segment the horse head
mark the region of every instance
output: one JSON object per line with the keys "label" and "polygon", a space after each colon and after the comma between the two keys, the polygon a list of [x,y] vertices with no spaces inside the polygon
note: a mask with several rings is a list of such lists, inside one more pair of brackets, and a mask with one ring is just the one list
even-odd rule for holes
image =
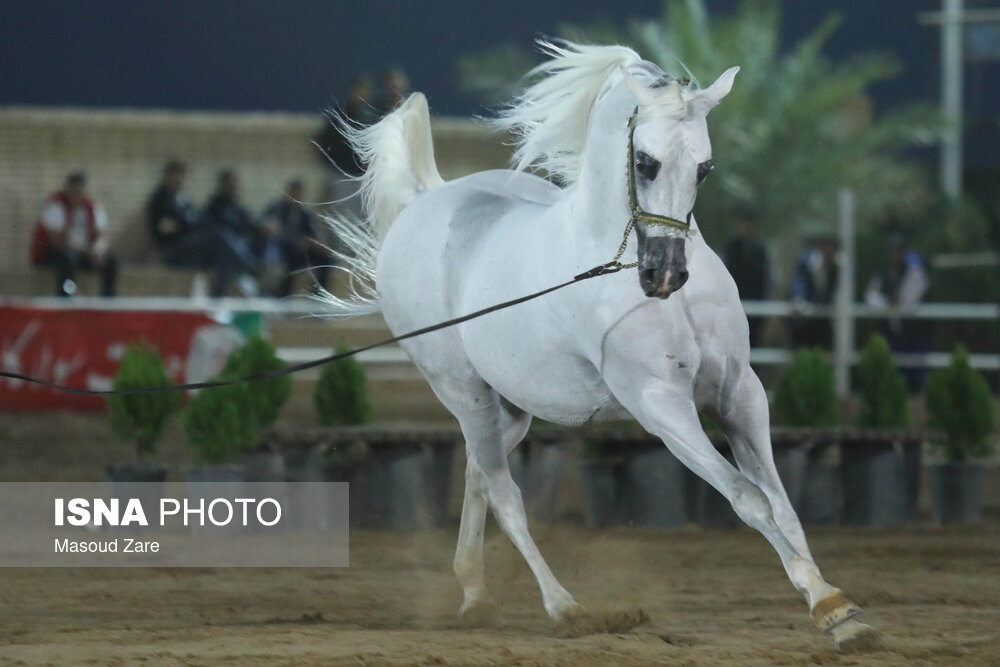
{"label": "horse head", "polygon": [[[635,104],[629,123],[627,193],[629,198],[630,222],[636,232],[638,243],[638,266],[640,285],[647,296],[665,299],[684,285],[688,278],[686,244],[698,187],[707,178],[713,167],[706,115],[731,89],[738,66],[725,71],[709,88],[700,89],[686,80],[678,80],[662,73],[650,83],[646,83],[623,67],[624,83]],[[640,63],[637,68],[654,69],[647,63]]]}

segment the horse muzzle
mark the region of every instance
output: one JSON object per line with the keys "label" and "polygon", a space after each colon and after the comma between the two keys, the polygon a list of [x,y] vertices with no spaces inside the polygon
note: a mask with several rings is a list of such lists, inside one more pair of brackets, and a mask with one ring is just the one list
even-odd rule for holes
{"label": "horse muzzle", "polygon": [[638,268],[640,284],[646,296],[665,299],[684,285],[689,276],[686,266],[685,239],[677,237],[652,237],[641,235],[639,247],[639,264]]}

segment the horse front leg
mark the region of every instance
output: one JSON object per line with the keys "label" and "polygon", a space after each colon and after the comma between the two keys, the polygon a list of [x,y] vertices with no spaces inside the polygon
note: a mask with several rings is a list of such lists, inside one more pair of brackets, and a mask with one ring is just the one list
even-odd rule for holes
{"label": "horse front leg", "polygon": [[[768,401],[762,385],[753,370],[746,366],[730,393],[721,399],[718,412],[720,423],[731,445],[740,471],[763,491],[771,505],[775,523],[799,555],[810,562],[818,577],[819,572],[807,543],[804,531],[784,488],[774,462],[770,434]],[[818,598],[814,595],[807,595],[812,619],[819,629],[832,635],[841,650],[852,650],[878,643],[878,637],[871,627],[851,618],[861,613],[860,607],[845,597],[840,590],[832,588],[827,594]]]}
{"label": "horse front leg", "polygon": [[878,636],[870,627],[849,619],[860,610],[844,598],[841,592],[826,582],[808,552],[802,554],[785,534],[775,518],[775,512],[768,494],[753,480],[743,472],[735,468],[718,452],[701,427],[688,384],[657,379],[636,384],[626,373],[618,379],[612,370],[604,377],[619,400],[638,420],[647,431],[659,437],[681,462],[726,497],[741,520],[761,533],[774,547],[793,586],[805,597],[816,620],[822,629],[830,632],[841,650],[858,650],[870,647],[878,641]]}

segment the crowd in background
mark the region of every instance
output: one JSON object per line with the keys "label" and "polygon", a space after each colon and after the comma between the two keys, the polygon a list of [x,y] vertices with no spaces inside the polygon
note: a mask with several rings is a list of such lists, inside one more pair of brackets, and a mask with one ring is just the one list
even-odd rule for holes
{"label": "crowd in background", "polygon": [[[262,211],[252,212],[241,202],[239,173],[226,168],[217,173],[214,193],[200,208],[186,195],[187,165],[179,160],[171,160],[164,166],[159,182],[145,204],[144,212],[151,240],[159,260],[164,266],[202,271],[211,275],[209,294],[219,298],[235,291],[243,295],[284,297],[292,293],[296,274],[310,276],[312,289],[327,289],[337,242],[317,221],[316,207],[308,203],[303,179],[293,177]],[[108,239],[108,215],[103,205],[88,195],[86,173],[79,171],[67,175],[62,188],[43,202],[30,244],[30,263],[54,271],[57,296],[71,296],[77,292],[76,274],[83,269],[100,272],[102,296],[116,295],[119,263]],[[325,122],[315,140],[330,171],[330,181],[319,198],[341,207],[340,214],[359,215],[355,179],[363,170],[348,143],[330,122]],[[346,122],[359,125],[371,124],[400,103],[408,93],[409,83],[403,71],[395,67],[384,74],[382,95],[375,97],[373,80],[365,74],[354,79],[341,112]]]}
{"label": "crowd in background", "polygon": [[[219,171],[213,195],[198,209],[185,193],[187,165],[175,160],[167,163],[145,209],[152,241],[161,262],[168,267],[197,269],[211,274],[210,295],[224,296],[235,290],[244,295],[289,296],[297,273],[310,275],[315,288],[327,288],[333,260],[330,248],[338,240],[323,237],[313,206],[306,204],[305,184],[298,178],[286,182],[283,193],[255,215],[240,202],[240,177],[232,168]],[[43,204],[32,241],[31,262],[54,269],[58,295],[71,295],[75,290],[74,277],[77,270],[99,271],[102,295],[111,296],[116,292],[118,261],[107,240],[108,215],[101,204],[88,197],[83,172],[69,174],[63,188]],[[787,296],[800,314],[808,306],[830,306],[835,302],[838,285],[839,238],[823,230],[806,235],[785,295],[775,294],[771,259],[766,245],[756,234],[757,212],[746,206],[733,215],[733,235],[720,252],[744,300],[760,301]],[[869,279],[863,298],[870,305],[902,309],[922,302],[930,286],[922,254],[909,247],[899,231],[890,235],[881,269]],[[340,205],[342,215],[360,215],[355,179],[364,169],[334,124],[326,121],[314,139],[331,174],[323,199]],[[352,82],[339,113],[344,121],[360,127],[374,122],[401,103],[410,89],[405,73],[392,68],[382,76],[380,96],[375,95],[376,84],[369,75],[359,75]],[[794,316],[787,322],[791,346],[832,349],[832,326],[830,318]],[[892,316],[884,322],[884,333],[896,351],[919,352],[930,348],[918,326]],[[749,317],[750,345],[761,346],[765,317]],[[897,220],[888,220],[886,229],[902,229]]]}

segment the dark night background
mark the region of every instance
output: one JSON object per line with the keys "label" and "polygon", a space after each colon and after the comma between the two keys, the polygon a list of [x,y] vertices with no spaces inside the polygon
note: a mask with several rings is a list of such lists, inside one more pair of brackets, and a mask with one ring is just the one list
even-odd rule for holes
{"label": "dark night background", "polygon": [[[426,92],[436,113],[465,114],[481,111],[475,101],[458,92],[455,57],[500,42],[526,43],[566,22],[581,24],[605,19],[622,25],[629,17],[656,17],[662,12],[662,0],[546,0],[400,2],[396,1],[276,0],[135,2],[131,0],[44,0],[37,2],[0,0],[0,104],[197,109],[318,111],[342,95],[353,75],[363,70],[376,75],[389,65],[401,65],[409,74],[414,88]],[[940,9],[938,0],[821,0],[784,2],[784,43],[791,44],[815,28],[830,11],[841,11],[845,20],[829,44],[827,54],[836,60],[861,51],[891,51],[904,63],[905,72],[873,90],[877,107],[921,99],[937,102],[939,87],[939,29],[916,23],[917,12]],[[999,149],[996,118],[1000,113],[1000,68],[993,62],[966,66],[966,112],[970,129],[968,162],[993,161]],[[723,14],[738,4],[733,0],[709,0],[710,11]],[[697,73],[706,78],[719,73]]]}

